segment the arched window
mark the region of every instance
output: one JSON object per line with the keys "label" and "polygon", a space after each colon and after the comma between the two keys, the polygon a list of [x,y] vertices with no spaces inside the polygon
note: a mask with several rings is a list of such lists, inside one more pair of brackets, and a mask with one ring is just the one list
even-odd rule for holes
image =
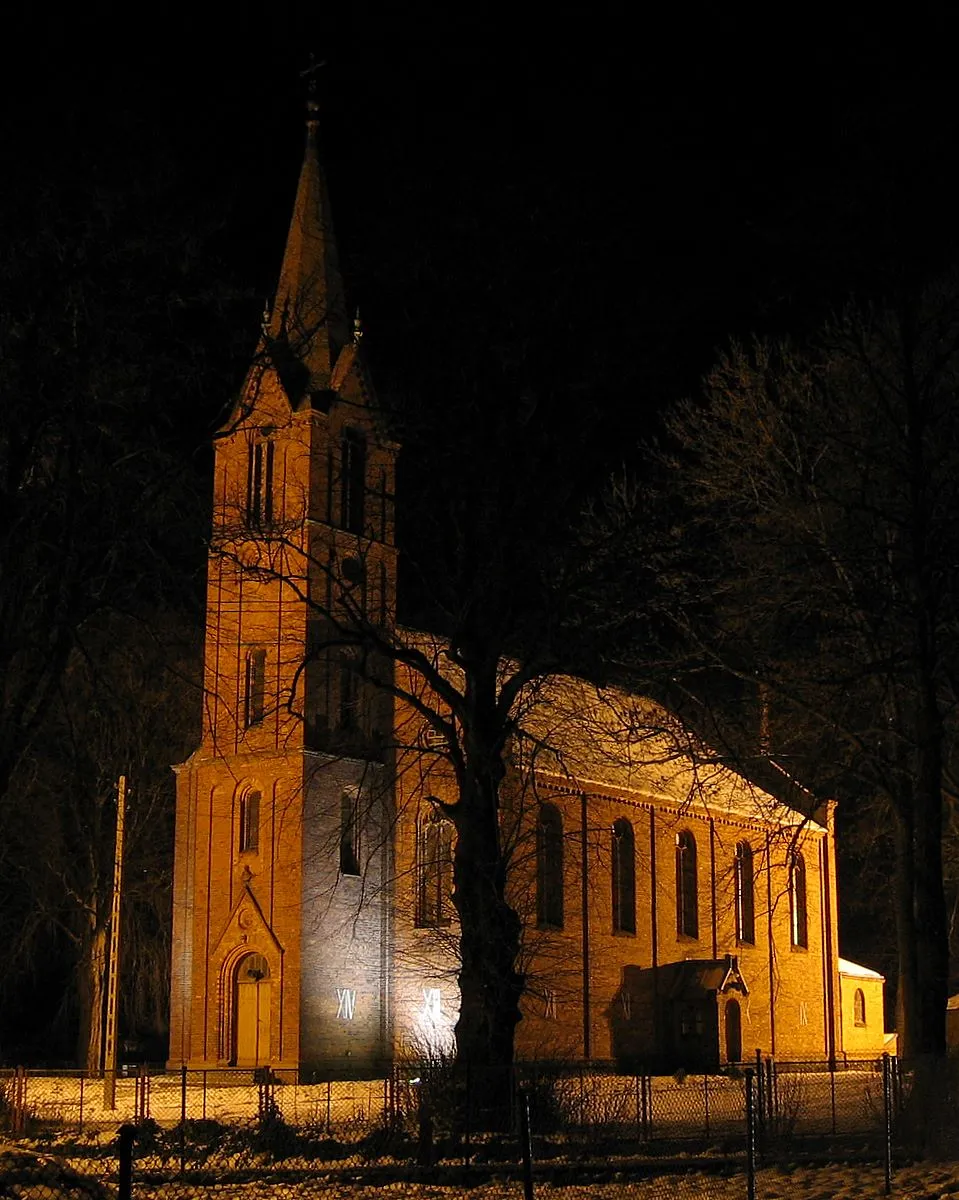
{"label": "arched window", "polygon": [[366,460],[366,440],[361,432],[348,428],[344,432],[341,444],[341,527],[359,535],[364,532]]}
{"label": "arched window", "polygon": [[339,650],[339,729],[346,733],[353,733],[361,729],[361,680],[356,652],[353,647],[344,647]]}
{"label": "arched window", "polygon": [[265,683],[266,651],[262,649],[253,649],[247,653],[246,662],[244,702],[244,727],[249,728],[262,722],[265,712]]}
{"label": "arched window", "polygon": [[734,866],[735,874],[735,901],[736,935],[738,941],[751,944],[755,942],[754,887],[753,852],[749,843],[744,841],[737,844]]}
{"label": "arched window", "polygon": [[379,611],[378,618],[381,629],[386,630],[389,617],[389,603],[388,574],[386,564],[382,562],[379,565]]}
{"label": "arched window", "polygon": [[547,803],[540,806],[537,830],[537,918],[540,928],[562,929],[564,922],[563,863],[563,831],[561,814],[555,806]]}
{"label": "arched window", "polygon": [[433,928],[445,926],[450,923],[452,902],[452,863],[453,827],[434,810],[418,823],[416,867],[416,905],[415,922],[418,927]]}
{"label": "arched window", "polygon": [[339,870],[342,875],[360,876],[360,824],[358,808],[359,804],[359,796],[351,792],[343,792],[341,796],[339,853]]}
{"label": "arched window", "polygon": [[854,994],[854,1024],[858,1027],[865,1027],[866,1023],[866,1007],[863,989],[857,988]]}
{"label": "arched window", "polygon": [[239,805],[239,817],[238,848],[241,853],[256,851],[258,847],[261,793],[257,790],[248,790],[241,795]]}
{"label": "arched window", "polygon": [[268,528],[273,522],[273,486],[275,450],[273,441],[256,441],[249,446],[248,457],[247,500],[246,508],[247,526],[254,530]]}
{"label": "arched window", "polygon": [[624,818],[619,818],[612,825],[612,903],[613,931],[634,934],[636,930],[635,882],[635,844],[633,828],[630,822]]}
{"label": "arched window", "polygon": [[692,833],[686,830],[676,836],[676,882],[677,930],[679,935],[698,939],[698,891],[696,843]]}
{"label": "arched window", "polygon": [[794,947],[808,947],[806,868],[802,854],[794,851],[790,857],[789,883],[791,931],[791,942]]}

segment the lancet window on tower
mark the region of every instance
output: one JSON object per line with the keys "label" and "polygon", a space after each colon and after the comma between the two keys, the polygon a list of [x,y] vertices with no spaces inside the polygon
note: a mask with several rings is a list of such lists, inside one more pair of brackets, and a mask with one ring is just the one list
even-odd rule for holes
{"label": "lancet window on tower", "polygon": [[340,522],[341,527],[355,534],[363,534],[365,517],[366,468],[367,450],[365,436],[355,429],[347,428],[344,432],[341,443],[341,499]]}
{"label": "lancet window on tower", "polygon": [[273,499],[275,446],[272,441],[256,440],[249,445],[248,458],[246,515],[248,527],[254,530],[260,530],[272,526],[274,514]]}
{"label": "lancet window on tower", "polygon": [[261,793],[257,790],[247,790],[240,796],[239,813],[238,848],[241,853],[252,852],[258,850]]}
{"label": "lancet window on tower", "polygon": [[360,876],[360,828],[359,795],[350,791],[344,791],[341,796],[339,856],[339,867],[341,875]]}
{"label": "lancet window on tower", "polygon": [[363,723],[361,678],[359,672],[356,651],[348,647],[340,649],[339,656],[339,729],[343,732],[349,734],[361,731]]}
{"label": "lancet window on tower", "polygon": [[388,573],[385,563],[380,562],[379,568],[378,622],[381,629],[386,630],[388,626],[389,611]]}
{"label": "lancet window on tower", "polygon": [[246,659],[244,706],[244,722],[246,729],[258,724],[263,720],[265,713],[266,650],[262,649],[254,649],[249,652]]}

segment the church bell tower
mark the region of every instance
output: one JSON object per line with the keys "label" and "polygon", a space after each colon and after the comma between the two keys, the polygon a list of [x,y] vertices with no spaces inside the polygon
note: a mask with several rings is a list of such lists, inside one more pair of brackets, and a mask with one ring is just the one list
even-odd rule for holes
{"label": "church bell tower", "polygon": [[216,437],[213,532],[208,567],[202,744],[177,771],[170,1065],[296,1068],[325,1074],[378,1069],[390,1056],[390,700],[382,684],[376,636],[387,637],[395,618],[394,480],[397,448],[387,435],[363,360],[359,320],[349,321],[318,146],[318,112],[312,99],[308,108],[306,147],[275,297],[262,322],[257,351],[229,420]]}

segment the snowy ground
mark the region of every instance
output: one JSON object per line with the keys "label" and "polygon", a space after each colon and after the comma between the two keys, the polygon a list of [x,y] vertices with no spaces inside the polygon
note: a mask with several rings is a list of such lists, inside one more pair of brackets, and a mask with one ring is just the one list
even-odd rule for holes
{"label": "snowy ground", "polygon": [[[465,1195],[470,1200],[520,1200],[524,1193],[520,1178],[498,1179],[474,1187],[462,1182],[453,1187],[406,1181],[386,1185],[352,1180],[276,1178],[199,1187],[188,1178],[157,1184],[134,1174],[134,1195],[142,1200],[200,1200],[206,1198],[249,1200],[280,1200],[297,1197],[331,1200],[374,1200],[385,1195],[392,1200],[449,1200]],[[640,1180],[614,1176],[607,1182],[557,1186],[539,1179],[534,1185],[537,1200],[695,1200],[746,1200],[746,1180],[743,1174],[729,1176],[692,1172],[680,1174],[665,1174]],[[829,1164],[821,1166],[761,1170],[756,1178],[756,1200],[857,1200],[884,1195],[883,1168],[871,1165]],[[48,1158],[36,1160],[43,1170],[30,1176],[23,1152],[0,1144],[0,1196],[41,1197],[45,1200],[72,1197],[115,1196],[114,1180],[102,1187],[86,1188],[83,1181]],[[959,1163],[904,1167],[894,1173],[892,1195],[913,1200],[942,1200],[959,1196]]]}
{"label": "snowy ground", "polygon": [[[194,1198],[235,1196],[240,1200],[278,1200],[282,1197],[325,1197],[329,1200],[374,1200],[382,1196],[406,1200],[449,1200],[464,1195],[470,1200],[521,1200],[524,1191],[520,1179],[470,1188],[459,1185],[454,1189],[409,1182],[389,1187],[323,1182],[292,1185],[253,1183],[220,1191],[197,1191],[172,1183],[158,1190],[137,1190],[136,1195],[156,1200],[190,1200]],[[747,1188],[745,1175],[722,1176],[694,1172],[680,1175],[663,1175],[643,1180],[616,1179],[604,1184],[592,1183],[557,1187],[538,1180],[534,1186],[537,1200],[746,1200]],[[882,1167],[837,1165],[800,1167],[790,1170],[763,1170],[756,1175],[756,1200],[864,1200],[885,1195]],[[892,1196],[917,1200],[959,1197],[959,1163],[930,1167],[911,1167],[894,1173]]]}

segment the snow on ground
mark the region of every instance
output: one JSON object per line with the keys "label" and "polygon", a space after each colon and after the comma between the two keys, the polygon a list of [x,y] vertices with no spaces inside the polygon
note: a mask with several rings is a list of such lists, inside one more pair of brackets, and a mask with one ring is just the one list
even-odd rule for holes
{"label": "snow on ground", "polygon": [[[455,1188],[408,1182],[386,1185],[323,1181],[295,1183],[254,1182],[211,1189],[195,1189],[186,1181],[172,1181],[161,1188],[137,1187],[134,1194],[144,1200],[194,1200],[235,1197],[239,1200],[279,1200],[292,1197],[321,1200],[453,1200],[458,1196],[473,1200],[522,1200],[523,1188],[519,1178],[470,1188],[459,1183]],[[667,1175],[641,1180],[614,1179],[609,1182],[559,1186],[537,1181],[534,1187],[537,1200],[744,1200],[747,1196],[745,1175],[721,1176],[696,1172],[682,1175]],[[884,1195],[884,1175],[881,1166],[834,1164],[823,1166],[759,1171],[756,1182],[756,1200],[866,1200]],[[910,1166],[894,1173],[892,1196],[908,1200],[942,1200],[959,1196],[959,1163]]]}
{"label": "snow on ground", "polygon": [[[381,1200],[451,1200],[465,1196],[469,1200],[521,1200],[524,1185],[516,1170],[470,1185],[468,1174],[460,1177],[454,1186],[408,1180],[362,1180],[358,1171],[354,1178],[325,1176],[321,1169],[313,1178],[301,1171],[287,1172],[279,1165],[261,1179],[204,1184],[187,1176],[179,1179],[171,1165],[169,1178],[161,1183],[134,1169],[134,1195],[140,1200],[280,1200]],[[718,1174],[695,1170],[633,1178],[625,1172],[611,1172],[605,1181],[558,1185],[541,1176],[534,1181],[537,1200],[746,1200],[746,1174]],[[53,1154],[37,1155],[12,1144],[0,1144],[0,1196],[42,1196],[47,1200],[65,1197],[115,1196],[115,1177],[103,1177],[107,1164],[65,1164]],[[884,1172],[879,1164],[832,1163],[761,1169],[756,1178],[756,1200],[866,1200],[884,1195]],[[894,1171],[892,1195],[906,1200],[959,1200],[959,1166],[959,1162],[909,1165]],[[34,1190],[23,1189],[30,1160],[44,1170],[30,1179]],[[88,1188],[82,1184],[100,1177],[101,1185]]]}

